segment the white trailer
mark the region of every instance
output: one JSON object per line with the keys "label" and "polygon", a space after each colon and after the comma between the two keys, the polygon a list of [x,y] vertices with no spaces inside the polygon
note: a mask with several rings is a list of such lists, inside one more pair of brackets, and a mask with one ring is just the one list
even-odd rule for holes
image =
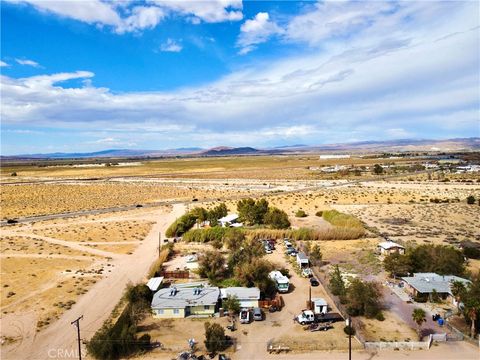
{"label": "white trailer", "polygon": [[269,273],[269,278],[275,282],[276,288],[278,292],[284,293],[288,292],[289,288],[289,279],[285,276],[279,271],[273,271]]}

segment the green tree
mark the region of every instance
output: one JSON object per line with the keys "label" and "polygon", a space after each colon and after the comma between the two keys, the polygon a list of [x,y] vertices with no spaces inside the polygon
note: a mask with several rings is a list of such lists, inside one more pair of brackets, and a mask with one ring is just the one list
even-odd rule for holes
{"label": "green tree", "polygon": [[347,309],[349,314],[353,316],[363,315],[369,318],[377,317],[381,312],[381,302],[380,304],[381,295],[376,283],[370,282],[364,282],[359,279],[353,279],[348,288],[347,295],[347,302],[348,304]]}
{"label": "green tree", "polygon": [[226,274],[225,259],[222,254],[218,251],[207,251],[199,257],[198,262],[199,266],[198,268],[198,272],[201,277],[208,278],[213,284],[217,283],[225,278]]}
{"label": "green tree", "polygon": [[207,322],[204,324],[205,330],[205,346],[209,352],[215,354],[216,352],[224,350],[226,348],[225,333],[224,329],[220,324]]}
{"label": "green tree", "polygon": [[221,203],[209,211],[208,210],[207,217],[208,221],[209,219],[210,225],[211,226],[217,226],[218,224],[218,220],[223,217],[227,216],[228,212],[227,205],[226,207],[225,203]]}
{"label": "green tree", "polygon": [[257,287],[263,292],[268,295],[270,295],[275,292],[275,285],[268,275],[274,268],[272,264],[268,261],[264,259],[260,258],[256,258],[251,261],[242,263],[235,268],[235,277],[243,286],[248,287]]}
{"label": "green tree", "polygon": [[291,224],[288,218],[288,216],[286,212],[275,207],[271,207],[265,215],[264,219],[264,223],[274,229],[285,229],[289,228]]}
{"label": "green tree", "polygon": [[333,294],[341,297],[345,295],[346,291],[345,284],[341,275],[341,272],[337,264],[334,268],[333,270],[330,274],[329,283],[329,287]]}
{"label": "green tree", "polygon": [[373,172],[375,175],[379,175],[383,173],[384,171],[383,167],[381,165],[377,164],[375,164],[373,168]]}
{"label": "green tree", "polygon": [[426,323],[426,314],[424,310],[420,308],[415,308],[412,313],[412,317],[413,321],[417,324],[417,332],[420,340],[422,339],[421,332],[421,326],[425,321]]}
{"label": "green tree", "polygon": [[383,261],[384,268],[393,278],[397,275],[405,275],[409,273],[410,269],[409,261],[408,256],[397,253],[391,253],[385,257]]}
{"label": "green tree", "polygon": [[222,301],[222,306],[231,313],[238,314],[240,310],[240,303],[237,297],[236,296],[228,295],[227,298]]}
{"label": "green tree", "polygon": [[323,256],[320,247],[317,243],[315,243],[309,252],[310,260],[314,265],[321,264],[322,258]]}
{"label": "green tree", "polygon": [[245,234],[242,230],[233,228],[228,228],[228,231],[226,231],[223,237],[223,242],[227,248],[231,251],[238,251],[243,245],[245,238]]}
{"label": "green tree", "polygon": [[237,209],[240,221],[249,226],[253,225],[262,224],[264,223],[264,218],[268,210],[268,202],[264,199],[262,199],[255,201],[251,198],[243,199],[237,202]]}

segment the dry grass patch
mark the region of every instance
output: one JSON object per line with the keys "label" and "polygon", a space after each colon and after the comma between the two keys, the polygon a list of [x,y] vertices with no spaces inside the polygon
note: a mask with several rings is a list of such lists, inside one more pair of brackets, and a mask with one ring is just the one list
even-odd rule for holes
{"label": "dry grass patch", "polygon": [[30,254],[42,255],[47,256],[56,255],[68,257],[71,256],[89,256],[93,257],[94,255],[70,248],[66,246],[55,244],[39,239],[21,236],[5,236],[1,238],[0,245],[0,251],[3,255]]}
{"label": "dry grass patch", "polygon": [[418,336],[415,330],[410,327],[393,312],[384,310],[383,313],[385,317],[385,321],[380,321],[373,319],[369,319],[362,317],[361,319],[364,325],[362,333],[366,340],[367,341],[417,341]]}
{"label": "dry grass patch", "polygon": [[62,240],[88,243],[89,242],[104,242],[141,241],[146,237],[154,223],[147,221],[134,220],[132,221],[92,222],[93,223],[72,224],[67,227],[63,226],[35,229],[33,233]]}
{"label": "dry grass patch", "polygon": [[55,285],[59,281],[64,280],[66,272],[73,273],[80,269],[88,268],[93,261],[85,260],[54,259],[42,258],[22,258],[8,257],[2,259],[0,266],[2,275],[1,307],[2,311],[7,306],[26,297],[33,296]]}

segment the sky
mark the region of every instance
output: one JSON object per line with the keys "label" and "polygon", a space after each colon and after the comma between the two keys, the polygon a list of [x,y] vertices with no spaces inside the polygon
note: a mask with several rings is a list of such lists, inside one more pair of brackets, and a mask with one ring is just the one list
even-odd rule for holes
{"label": "sky", "polygon": [[417,139],[438,139],[480,136],[480,6],[478,1],[316,1],[166,0],[124,1],[102,0],[2,0],[0,4],[1,26],[0,79],[1,155],[61,152],[85,152],[109,149],[167,149],[187,147],[250,146],[260,148],[300,144],[312,145],[370,140]]}

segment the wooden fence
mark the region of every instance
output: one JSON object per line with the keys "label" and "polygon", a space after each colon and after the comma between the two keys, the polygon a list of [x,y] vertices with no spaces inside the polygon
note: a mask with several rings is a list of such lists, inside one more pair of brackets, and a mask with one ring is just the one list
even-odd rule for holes
{"label": "wooden fence", "polygon": [[190,275],[188,270],[176,270],[174,271],[162,271],[160,272],[160,276],[162,276],[166,279],[188,279]]}

